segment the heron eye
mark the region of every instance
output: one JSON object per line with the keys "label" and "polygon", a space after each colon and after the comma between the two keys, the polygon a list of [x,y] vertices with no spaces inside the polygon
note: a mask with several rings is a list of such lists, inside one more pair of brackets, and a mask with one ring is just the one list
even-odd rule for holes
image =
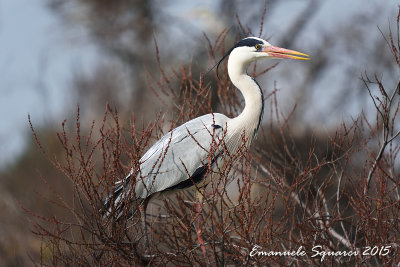
{"label": "heron eye", "polygon": [[258,50],[262,47],[261,46],[260,44],[256,44],[255,47],[256,50]]}

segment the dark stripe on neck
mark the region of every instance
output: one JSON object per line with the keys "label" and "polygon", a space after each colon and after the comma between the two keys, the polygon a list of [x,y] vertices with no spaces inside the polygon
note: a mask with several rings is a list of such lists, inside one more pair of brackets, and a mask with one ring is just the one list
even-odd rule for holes
{"label": "dark stripe on neck", "polygon": [[253,78],[252,78],[254,82],[255,82],[259,89],[261,100],[262,105],[261,106],[260,114],[258,120],[257,126],[254,132],[253,137],[254,139],[260,127],[264,112],[264,99],[263,92],[260,86],[257,81]]}

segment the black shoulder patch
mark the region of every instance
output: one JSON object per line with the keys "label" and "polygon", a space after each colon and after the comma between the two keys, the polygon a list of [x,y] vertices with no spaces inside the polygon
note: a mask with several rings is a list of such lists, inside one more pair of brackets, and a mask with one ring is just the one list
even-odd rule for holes
{"label": "black shoulder patch", "polygon": [[199,183],[204,179],[206,174],[207,174],[207,168],[206,166],[202,166],[198,168],[197,168],[190,178],[187,179],[177,184],[167,188],[162,191],[169,191],[179,189],[183,189],[191,187]]}
{"label": "black shoulder patch", "polygon": [[[198,167],[191,176],[187,179],[165,189],[162,191],[169,191],[178,189],[179,190],[189,188],[193,186],[202,182],[207,174],[208,170],[208,163],[207,165]],[[220,156],[220,154],[217,154],[211,164],[212,168]],[[198,185],[204,187],[208,186],[206,184],[202,185]]]}
{"label": "black shoulder patch", "polygon": [[214,124],[211,125],[211,126],[216,129],[218,129],[222,128],[222,126]]}

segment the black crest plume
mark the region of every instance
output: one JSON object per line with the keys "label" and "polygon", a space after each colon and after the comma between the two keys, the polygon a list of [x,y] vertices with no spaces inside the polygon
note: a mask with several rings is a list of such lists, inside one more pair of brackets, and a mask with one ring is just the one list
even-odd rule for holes
{"label": "black crest plume", "polygon": [[251,38],[247,38],[243,39],[233,46],[217,63],[207,71],[206,75],[210,72],[216,67],[217,67],[217,77],[219,80],[219,74],[218,70],[220,65],[230,54],[235,48],[240,47],[246,46],[251,47],[255,46],[257,44],[262,44],[264,43],[260,40],[253,38],[249,37]]}

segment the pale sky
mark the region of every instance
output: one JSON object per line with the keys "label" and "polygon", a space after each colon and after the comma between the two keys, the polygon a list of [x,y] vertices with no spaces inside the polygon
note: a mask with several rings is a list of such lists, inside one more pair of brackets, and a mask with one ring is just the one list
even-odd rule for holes
{"label": "pale sky", "polygon": [[0,0],[0,48],[0,70],[2,74],[0,82],[0,152],[0,167],[11,160],[22,151],[26,136],[30,134],[28,130],[28,113],[30,113],[35,123],[43,123],[60,117],[65,106],[72,103],[65,102],[68,98],[68,86],[72,77],[72,71],[78,67],[84,69],[90,68],[96,59],[96,49],[87,42],[83,33],[78,37],[62,35],[66,32],[58,19],[43,5],[44,1],[18,0]]}

